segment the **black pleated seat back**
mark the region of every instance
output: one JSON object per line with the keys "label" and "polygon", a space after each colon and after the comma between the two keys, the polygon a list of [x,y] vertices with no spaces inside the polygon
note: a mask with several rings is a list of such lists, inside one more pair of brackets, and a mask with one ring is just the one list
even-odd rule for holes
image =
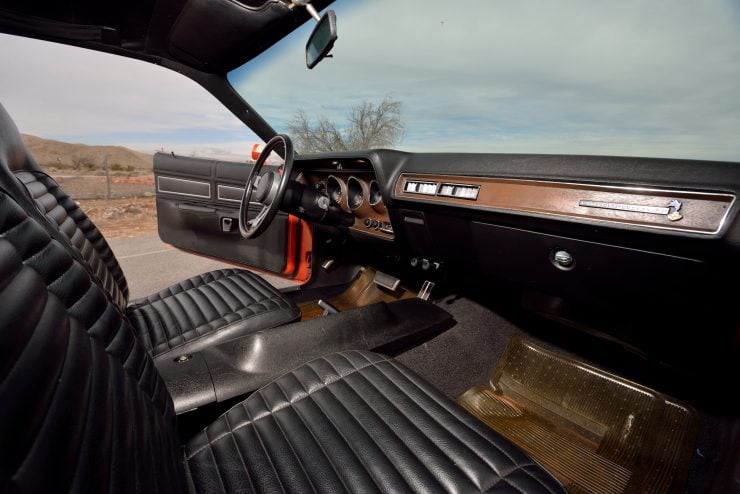
{"label": "black pleated seat back", "polygon": [[39,212],[9,170],[27,155],[14,124],[0,105],[0,253],[0,492],[55,492],[60,491],[113,492],[181,492],[183,475],[175,431],[175,416],[171,398],[147,351],[137,340],[127,319],[90,269]]}

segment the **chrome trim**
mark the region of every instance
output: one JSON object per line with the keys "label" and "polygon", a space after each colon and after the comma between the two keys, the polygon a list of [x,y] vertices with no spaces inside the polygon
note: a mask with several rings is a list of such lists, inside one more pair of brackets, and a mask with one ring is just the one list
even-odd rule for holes
{"label": "chrome trim", "polygon": [[[363,181],[352,174],[346,181],[347,193],[347,204],[351,211],[357,211],[361,207],[362,207],[366,200],[363,187]],[[351,180],[358,182],[360,189],[360,197],[361,201],[354,208],[350,202],[350,196],[349,185]],[[369,186],[368,189],[369,192]]]}
{"label": "chrome trim", "polygon": [[[342,190],[343,183],[346,190],[347,186],[346,181],[339,177],[331,174],[326,177],[326,192],[328,196],[329,194],[330,199],[334,200],[339,204],[343,197]],[[332,178],[336,182],[339,188],[339,194],[336,200],[332,198],[328,188],[329,182]]]}
{"label": "chrome trim", "polygon": [[[407,193],[420,195],[425,196],[433,196],[437,195],[438,190],[440,186],[439,182],[432,180],[420,180],[410,179],[404,178],[402,190]],[[421,183],[426,184],[434,184],[435,186],[434,192],[429,192],[407,191],[406,186],[409,181]]]}
{"label": "chrome trim", "polygon": [[[210,182],[199,181],[195,180],[191,180],[174,177],[159,175],[161,176],[157,176],[157,192],[163,192],[161,193],[171,194],[209,199],[211,198],[211,186]],[[188,193],[162,189],[161,182],[162,179],[183,182],[194,183],[202,185],[204,184],[208,186],[208,195],[196,194],[192,194]]]}
{"label": "chrome trim", "polygon": [[[376,206],[383,203],[382,194],[379,183],[376,179],[372,179],[368,185],[368,202],[370,206]],[[372,202],[372,187],[374,183],[378,189],[379,198],[376,202]]]}
{"label": "chrome trim", "polygon": [[641,205],[622,203],[586,200],[579,200],[579,206],[581,207],[614,210],[661,215],[668,215],[670,211],[670,207],[664,207]]}
{"label": "chrome trim", "polygon": [[[477,201],[481,186],[474,184],[459,183],[447,182],[441,182],[438,187],[436,195],[438,196]],[[476,192],[474,197],[464,197],[446,194],[441,193],[442,186],[454,186],[464,187],[475,188]]]}
{"label": "chrome trim", "polygon": [[[702,235],[716,235],[721,232],[738,198],[733,194],[724,192],[700,192],[687,190],[665,189],[645,187],[627,186],[603,185],[585,182],[563,182],[548,180],[522,179],[516,179],[491,176],[467,176],[471,178],[495,180],[510,182],[526,182],[544,184],[554,184],[606,189],[616,192],[632,191],[637,192],[656,192],[666,194],[689,194],[703,196],[719,196],[731,199],[728,207],[721,219],[717,228],[711,232],[700,231],[660,225],[643,225],[616,220],[604,220],[588,218],[576,218],[563,214],[543,212],[532,212],[514,209],[495,208],[471,203],[470,205],[450,203],[441,203],[448,206],[514,214],[525,216],[565,218],[573,222],[580,223],[609,224],[626,225],[639,230],[649,231],[655,229],[673,231]],[[407,178],[403,175],[424,175],[424,173],[406,172],[400,174],[392,191],[393,198],[429,204],[440,204],[440,202],[426,199],[423,194],[418,197],[399,197],[396,192],[398,181],[403,180],[404,188]],[[466,176],[450,175],[434,175],[438,176],[448,176],[455,179]],[[448,196],[436,196],[444,199]]]}
{"label": "chrome trim", "polygon": [[243,196],[244,192],[244,188],[230,186],[218,184],[217,187],[217,199],[223,201],[240,203],[242,200],[232,199],[222,197],[221,193],[222,189],[230,189],[235,190],[239,192],[239,194]]}

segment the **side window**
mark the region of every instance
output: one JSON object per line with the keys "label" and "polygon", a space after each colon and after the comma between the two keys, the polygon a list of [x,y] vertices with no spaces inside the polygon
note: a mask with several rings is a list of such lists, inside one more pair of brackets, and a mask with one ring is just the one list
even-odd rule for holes
{"label": "side window", "polygon": [[38,162],[86,211],[107,237],[156,234],[156,214],[152,157],[155,152],[173,153],[179,156],[207,158],[240,162],[251,162],[252,147],[264,144],[258,137],[203,88],[180,74],[150,63],[59,44],[0,34],[0,62],[4,70],[0,82],[0,100],[18,126],[31,153]]}

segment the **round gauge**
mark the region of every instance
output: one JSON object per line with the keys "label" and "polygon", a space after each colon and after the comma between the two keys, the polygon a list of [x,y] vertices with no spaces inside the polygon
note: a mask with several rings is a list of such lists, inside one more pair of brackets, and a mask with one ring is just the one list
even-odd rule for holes
{"label": "round gauge", "polygon": [[326,190],[330,198],[334,202],[339,203],[342,197],[342,191],[343,185],[341,180],[333,176],[329,176],[326,183]]}
{"label": "round gauge", "polygon": [[347,184],[347,194],[348,204],[351,210],[356,210],[363,204],[364,200],[363,186],[359,179],[358,179],[353,176],[348,179]]}
{"label": "round gauge", "polygon": [[372,206],[376,206],[382,202],[382,196],[380,190],[379,183],[375,180],[370,181],[369,194],[369,204]]}

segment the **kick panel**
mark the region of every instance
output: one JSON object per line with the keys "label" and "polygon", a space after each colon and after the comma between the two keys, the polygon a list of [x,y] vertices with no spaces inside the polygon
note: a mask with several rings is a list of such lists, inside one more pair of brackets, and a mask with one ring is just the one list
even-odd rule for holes
{"label": "kick panel", "polygon": [[728,194],[641,188],[544,181],[478,177],[416,174],[401,174],[396,184],[394,195],[397,199],[448,204],[467,208],[558,216],[578,220],[587,220],[704,234],[715,234],[720,231],[735,200],[734,195]]}

